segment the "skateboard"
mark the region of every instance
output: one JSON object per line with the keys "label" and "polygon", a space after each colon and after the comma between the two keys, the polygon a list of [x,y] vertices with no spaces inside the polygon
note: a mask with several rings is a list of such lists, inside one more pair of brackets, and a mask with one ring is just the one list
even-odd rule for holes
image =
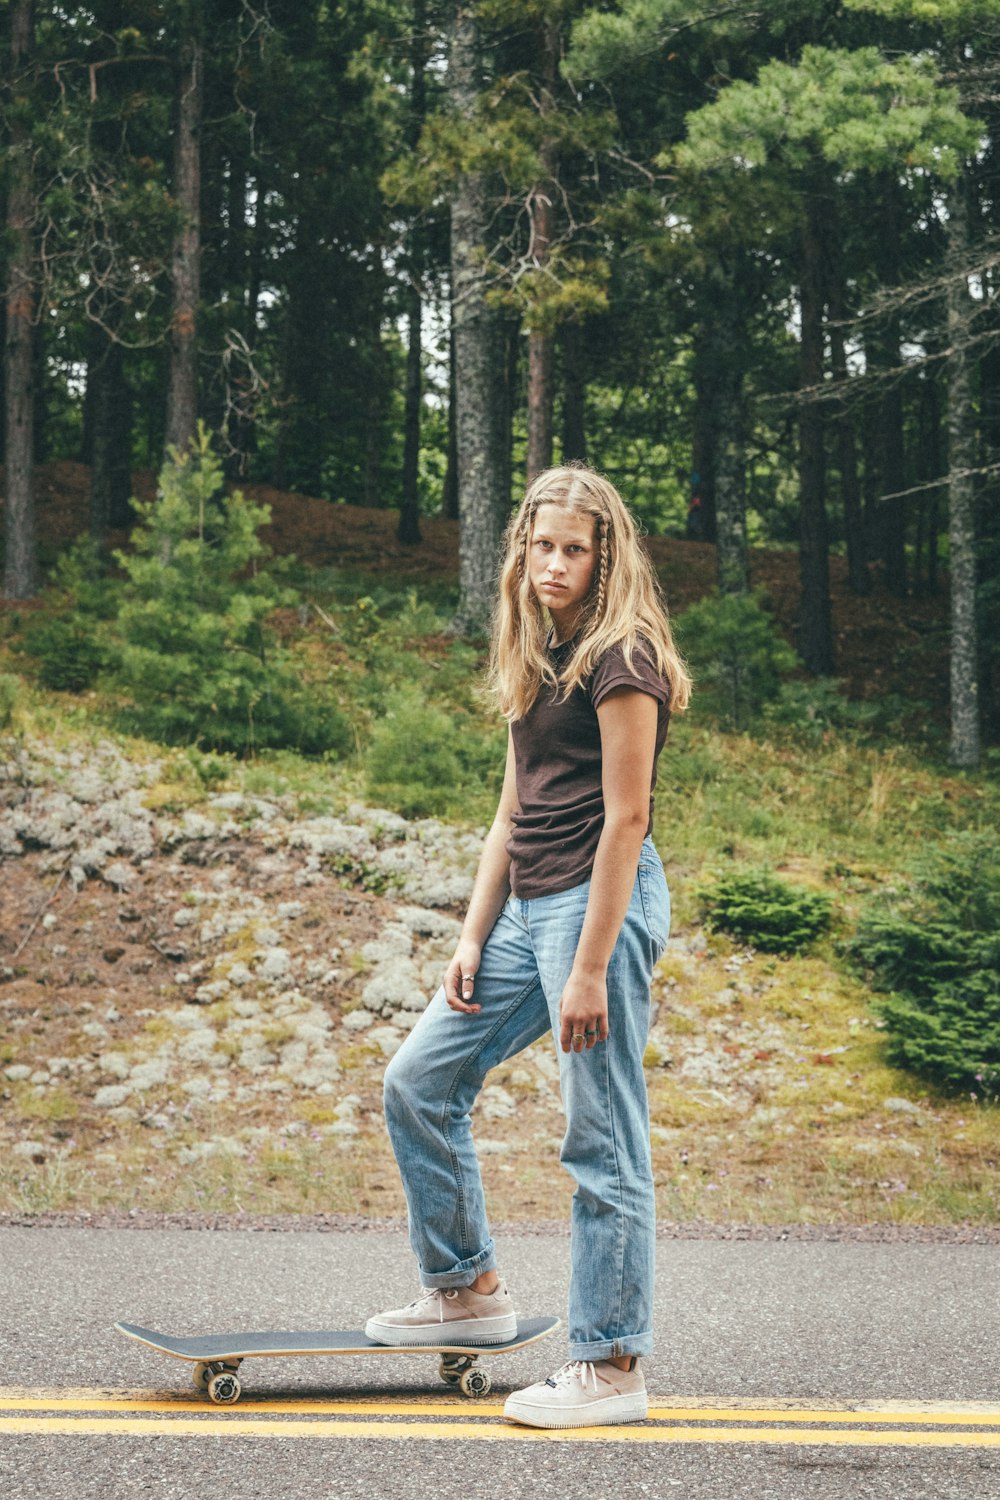
{"label": "skateboard", "polygon": [[540,1340],[562,1325],[558,1317],[519,1320],[516,1337],[503,1343],[487,1345],[385,1345],[372,1342],[359,1330],[295,1332],[278,1331],[218,1334],[192,1337],[175,1337],[120,1321],[114,1327],[121,1333],[160,1352],[191,1363],[193,1385],[215,1404],[230,1405],[238,1401],[242,1390],[238,1372],[243,1359],[267,1356],[369,1354],[393,1355],[430,1354],[439,1355],[439,1374],[444,1382],[472,1398],[487,1396],[492,1387],[491,1375],[477,1365],[480,1358],[514,1351]]}

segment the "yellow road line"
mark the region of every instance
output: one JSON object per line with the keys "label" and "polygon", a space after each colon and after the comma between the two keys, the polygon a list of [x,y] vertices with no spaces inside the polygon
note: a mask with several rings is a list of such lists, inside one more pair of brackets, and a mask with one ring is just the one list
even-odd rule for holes
{"label": "yellow road line", "polygon": [[[94,1402],[109,1403],[126,1410],[133,1402],[152,1401],[170,1410],[189,1406],[194,1410],[215,1410],[198,1394],[181,1388],[118,1388],[104,1385],[98,1387],[50,1386],[0,1386],[0,1408],[16,1407],[31,1401],[51,1410],[54,1403],[69,1403],[72,1409],[91,1409]],[[836,1422],[871,1416],[908,1422],[940,1419],[945,1422],[1000,1421],[1000,1403],[980,1401],[923,1401],[897,1398],[890,1400],[827,1401],[822,1408]],[[333,1413],[340,1411],[347,1400],[361,1408],[386,1405],[405,1413],[419,1406],[433,1407],[435,1411],[491,1412],[492,1403],[475,1401],[450,1393],[428,1396],[415,1389],[354,1398],[346,1394],[342,1400],[326,1388],[322,1394],[300,1394],[292,1389],[274,1391],[258,1400],[285,1412],[298,1403],[307,1411],[326,1407]],[[656,1410],[671,1414],[696,1412],[740,1419],[741,1412],[775,1413],[778,1421],[808,1419],[819,1409],[802,1398],[760,1397],[757,1405],[748,1405],[748,1398],[669,1393],[650,1397]],[[256,1402],[250,1394],[238,1403],[241,1411]]]}
{"label": "yellow road line", "polygon": [[[893,1406],[853,1409],[768,1406],[764,1408],[650,1405],[650,1420],[680,1422],[722,1422],[973,1426],[1000,1426],[1000,1408],[980,1410],[955,1406],[947,1409]],[[495,1417],[503,1414],[503,1404],[462,1398],[372,1400],[300,1399],[256,1399],[243,1397],[237,1408],[239,1413],[256,1414],[408,1417],[412,1416]],[[80,1395],[72,1397],[35,1396],[0,1400],[0,1412],[102,1411],[128,1413],[191,1413],[209,1415],[218,1411],[203,1398],[148,1399],[140,1395],[113,1397]]]}
{"label": "yellow road line", "polygon": [[787,1445],[955,1448],[960,1447],[1000,1447],[1000,1433],[959,1431],[884,1431],[751,1427],[625,1426],[559,1430],[542,1430],[497,1423],[411,1421],[377,1422],[314,1419],[310,1421],[242,1419],[235,1415],[229,1417],[175,1418],[136,1417],[130,1418],[0,1417],[0,1432],[38,1435],[200,1437],[324,1438],[381,1440],[544,1441],[611,1442],[651,1444],[760,1443]]}

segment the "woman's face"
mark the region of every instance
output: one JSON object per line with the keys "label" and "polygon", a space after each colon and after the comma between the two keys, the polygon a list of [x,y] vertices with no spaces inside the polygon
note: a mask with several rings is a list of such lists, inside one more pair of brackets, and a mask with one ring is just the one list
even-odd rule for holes
{"label": "woman's face", "polygon": [[595,520],[590,514],[568,510],[553,504],[542,504],[537,508],[528,554],[528,573],[530,585],[540,603],[548,609],[553,622],[557,643],[571,639],[579,615],[592,586],[598,561]]}

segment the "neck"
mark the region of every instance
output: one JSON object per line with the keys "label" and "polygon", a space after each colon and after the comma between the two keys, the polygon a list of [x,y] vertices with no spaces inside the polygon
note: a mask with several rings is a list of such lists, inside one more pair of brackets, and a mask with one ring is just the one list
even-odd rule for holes
{"label": "neck", "polygon": [[579,614],[570,621],[558,621],[550,615],[552,634],[552,646],[562,646],[572,640],[577,632]]}

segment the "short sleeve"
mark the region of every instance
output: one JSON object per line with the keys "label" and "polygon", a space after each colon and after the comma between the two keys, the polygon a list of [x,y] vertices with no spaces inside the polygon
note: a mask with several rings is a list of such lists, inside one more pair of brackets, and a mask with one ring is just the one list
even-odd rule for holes
{"label": "short sleeve", "polygon": [[627,686],[649,694],[660,704],[667,702],[669,695],[669,685],[657,668],[647,645],[640,639],[632,653],[632,668],[628,667],[621,646],[614,646],[600,658],[593,671],[589,687],[591,701],[595,710],[613,688]]}

